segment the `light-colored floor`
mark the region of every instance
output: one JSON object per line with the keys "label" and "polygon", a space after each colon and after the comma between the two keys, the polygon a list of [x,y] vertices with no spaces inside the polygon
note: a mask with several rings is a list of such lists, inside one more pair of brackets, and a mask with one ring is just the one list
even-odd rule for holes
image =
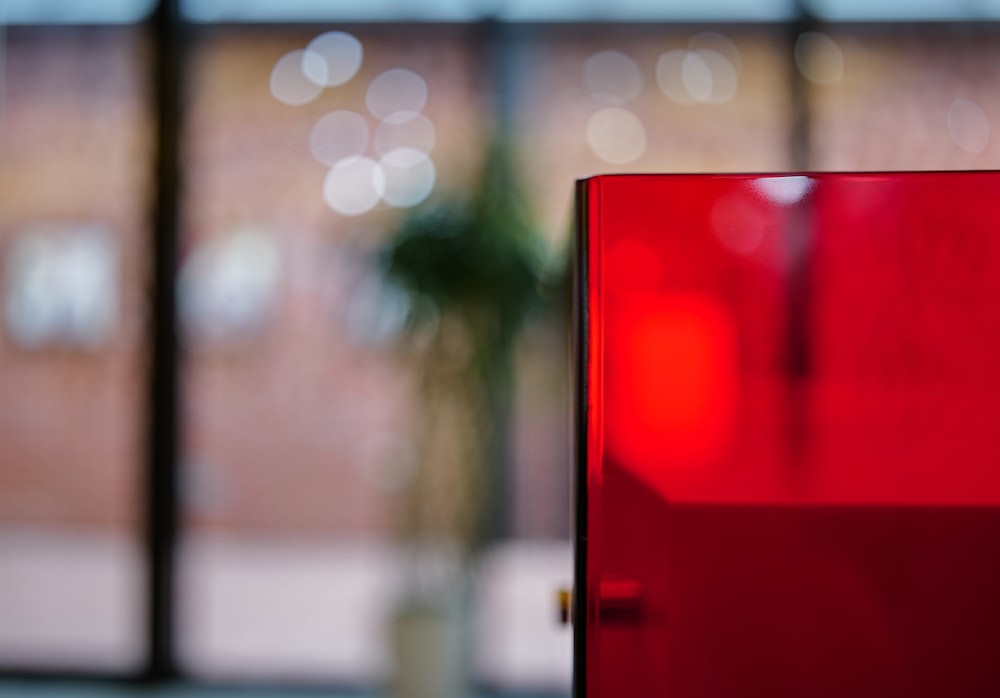
{"label": "light-colored floor", "polygon": [[[222,688],[191,685],[181,685],[153,688],[143,688],[90,683],[50,681],[16,681],[0,679],[0,698],[382,698],[373,693],[363,693],[333,692],[321,689],[276,689]],[[490,693],[487,698],[569,698],[569,694],[547,693],[541,694],[521,693]],[[479,698],[474,695],[468,698]]]}
{"label": "light-colored floor", "polygon": [[330,698],[348,698],[348,694],[341,696],[313,691],[307,692],[291,690],[224,690],[191,686],[180,686],[153,688],[143,688],[103,684],[56,681],[0,681],[0,698],[12,698],[24,696],[32,698],[219,698],[240,696],[246,698],[301,698],[324,695]]}
{"label": "light-colored floor", "polygon": [[316,689],[277,689],[221,688],[192,685],[181,685],[147,688],[114,685],[91,682],[45,681],[34,680],[27,681],[0,680],[0,698],[100,698],[320,698],[374,698],[374,695],[358,693],[337,693]]}
{"label": "light-colored floor", "polygon": [[[362,686],[383,684],[392,666],[387,631],[401,590],[400,555],[383,544],[362,541],[310,542],[271,539],[204,538],[189,542],[180,553],[180,658],[191,674],[210,680],[262,681],[272,685],[287,680]],[[133,669],[142,657],[142,564],[137,545],[105,535],[43,531],[0,531],[0,666],[85,668],[112,671]],[[571,630],[555,622],[554,593],[573,579],[569,543],[512,542],[495,548],[481,561],[473,606],[473,673],[481,681],[505,690],[565,693],[569,689],[571,665]],[[87,695],[78,684],[66,695],[56,684],[46,696]],[[0,682],[0,697],[14,694]]]}

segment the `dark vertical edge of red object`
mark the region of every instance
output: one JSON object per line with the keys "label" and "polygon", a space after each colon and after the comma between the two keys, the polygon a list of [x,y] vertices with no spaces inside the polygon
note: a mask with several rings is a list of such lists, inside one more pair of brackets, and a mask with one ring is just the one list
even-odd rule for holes
{"label": "dark vertical edge of red object", "polygon": [[573,697],[587,698],[586,658],[587,638],[587,600],[589,591],[587,585],[588,505],[588,465],[587,461],[588,447],[588,332],[589,328],[588,239],[588,180],[578,180],[576,184],[576,211],[573,275],[572,369],[573,379],[572,430],[573,438],[572,442],[574,466],[573,496],[574,584],[572,600],[573,634]]}
{"label": "dark vertical edge of red object", "polygon": [[180,426],[179,403],[179,351],[174,288],[177,259],[181,183],[180,146],[183,105],[184,40],[177,0],[159,0],[147,24],[151,47],[150,76],[155,124],[154,141],[153,199],[151,203],[151,251],[147,409],[145,509],[146,609],[146,662],[140,677],[149,683],[177,678],[175,613],[176,605],[175,560],[179,521],[178,468]]}

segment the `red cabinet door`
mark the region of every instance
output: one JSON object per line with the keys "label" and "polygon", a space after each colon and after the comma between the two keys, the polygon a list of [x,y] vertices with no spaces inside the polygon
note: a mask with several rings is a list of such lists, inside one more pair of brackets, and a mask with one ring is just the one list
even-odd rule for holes
{"label": "red cabinet door", "polygon": [[1000,695],[1000,215],[1000,172],[793,175],[671,175],[594,177],[578,184],[579,230],[577,249],[577,498],[576,695],[591,698],[638,696],[681,698]]}

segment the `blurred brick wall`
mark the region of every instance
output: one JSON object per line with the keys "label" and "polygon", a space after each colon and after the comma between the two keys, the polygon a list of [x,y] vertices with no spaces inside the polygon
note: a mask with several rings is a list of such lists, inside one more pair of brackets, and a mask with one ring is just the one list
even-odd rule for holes
{"label": "blurred brick wall", "polygon": [[[181,246],[187,256],[206,240],[249,226],[276,237],[284,267],[276,314],[261,336],[226,347],[189,343],[184,378],[184,493],[187,521],[200,529],[263,534],[383,535],[392,531],[400,504],[398,486],[412,462],[413,377],[389,346],[372,344],[358,335],[351,318],[371,250],[390,234],[399,212],[383,209],[354,219],[327,209],[321,195],[325,167],[308,155],[309,128],[323,113],[337,109],[363,110],[366,85],[385,68],[406,67],[423,75],[430,89],[426,112],[437,128],[435,159],[440,190],[459,187],[476,167],[494,101],[481,75],[475,33],[461,28],[380,29],[358,34],[367,52],[360,75],[307,105],[292,108],[273,99],[267,87],[271,68],[281,56],[321,33],[256,29],[202,33],[194,46],[184,156],[186,179]],[[25,227],[40,221],[104,223],[120,244],[123,294],[121,322],[111,344],[96,352],[67,349],[26,352],[0,336],[0,522],[137,528],[145,414],[143,369],[150,133],[143,43],[132,30],[9,29],[0,135],[0,255]],[[789,47],[781,32],[751,30],[730,36],[740,59],[739,91],[722,105],[686,105],[669,102],[656,86],[655,65],[663,52],[688,46],[690,35],[643,28],[557,29],[514,44],[519,153],[543,233],[553,252],[565,247],[571,221],[572,180],[606,171],[769,171],[790,167]],[[978,108],[989,126],[997,116],[995,40],[928,29],[921,35],[865,32],[832,35],[842,59],[842,75],[833,83],[808,85],[814,166],[825,169],[996,167],[1000,138],[990,135],[979,153],[960,147],[962,118],[981,130]],[[516,535],[566,536],[569,518],[565,370],[560,336],[541,329],[528,335],[521,350],[510,509]],[[644,86],[626,107],[644,126],[643,154],[624,165],[598,159],[586,138],[587,111],[596,108],[580,75],[587,57],[608,48],[626,53],[637,67]]]}
{"label": "blurred brick wall", "polygon": [[135,465],[141,455],[144,424],[144,321],[146,305],[146,232],[149,173],[150,134],[142,71],[144,52],[138,37],[128,31],[64,29],[51,31],[12,28],[7,31],[5,78],[0,125],[0,254],[5,258],[13,238],[38,224],[100,223],[112,233],[120,251],[122,296],[119,328],[108,345],[99,350],[53,349],[26,351],[16,347],[7,331],[0,333],[0,522],[30,522],[51,525],[133,526],[137,518],[136,495],[141,478]]}
{"label": "blurred brick wall", "polygon": [[201,241],[246,225],[263,229],[279,238],[284,270],[278,311],[263,336],[229,350],[192,344],[185,377],[186,457],[190,520],[200,527],[246,531],[385,535],[396,527],[402,506],[399,489],[414,461],[410,415],[414,406],[413,377],[388,345],[370,344],[356,325],[357,299],[369,271],[370,253],[390,234],[398,213],[384,208],[356,218],[341,216],[328,209],[321,196],[326,167],[309,156],[310,127],[326,112],[346,109],[365,114],[365,92],[372,79],[386,68],[405,67],[425,77],[429,93],[426,113],[438,130],[433,156],[446,187],[474,168],[482,135],[480,97],[467,42],[459,31],[431,46],[407,33],[362,37],[366,54],[359,74],[342,86],[326,90],[310,104],[291,107],[276,100],[268,90],[272,66],[287,52],[304,47],[322,32],[220,32],[200,42],[194,49],[186,153],[185,248],[191,251]]}

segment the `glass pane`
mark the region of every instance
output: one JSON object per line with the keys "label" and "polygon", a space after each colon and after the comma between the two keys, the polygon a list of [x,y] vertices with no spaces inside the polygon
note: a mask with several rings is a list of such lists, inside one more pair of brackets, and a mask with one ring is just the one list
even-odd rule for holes
{"label": "glass pane", "polygon": [[513,44],[511,57],[522,98],[517,122],[523,145],[522,157],[543,230],[555,247],[565,246],[572,223],[572,181],[602,172],[705,172],[778,171],[791,167],[789,147],[792,118],[785,42],[778,33],[699,31],[678,33],[632,27],[602,30],[553,31]]}
{"label": "glass pane", "polygon": [[[420,454],[419,434],[426,416],[418,405],[427,373],[399,357],[399,301],[381,285],[372,256],[420,200],[466,189],[477,173],[494,122],[509,118],[517,162],[547,257],[555,261],[567,244],[572,179],[602,169],[776,169],[787,166],[788,84],[780,37],[758,32],[669,34],[642,29],[525,31],[499,27],[495,36],[476,26],[448,29],[409,26],[346,34],[253,29],[209,34],[196,50],[187,149],[186,257],[180,275],[180,299],[190,355],[186,373],[186,521],[183,652],[188,666],[208,676],[303,676],[365,682],[387,677],[392,659],[390,623],[400,591],[400,535],[410,505],[405,490]],[[552,595],[571,580],[563,322],[556,317],[531,325],[517,344],[509,471],[494,496],[508,525],[503,541],[483,553],[476,588],[473,670],[479,679],[499,688],[567,691],[570,677],[571,632],[557,625]],[[447,511],[462,516],[462,476],[444,466],[436,474]],[[428,151],[435,178],[427,190],[416,168],[405,187],[387,178]],[[457,434],[469,420],[452,406],[441,413]]]}
{"label": "glass pane", "polygon": [[1000,500],[996,353],[1000,350],[995,205],[1000,179],[996,173],[902,173],[798,176],[692,176],[600,177],[585,182],[586,330],[584,453],[585,520],[579,521],[586,567],[580,624],[586,633],[586,682],[591,696],[642,693],[719,696],[746,693],[779,696],[977,695],[1000,686],[992,651],[1000,624],[997,504]]}
{"label": "glass pane", "polygon": [[180,307],[188,354],[185,366],[185,536],[182,583],[182,653],[186,666],[201,676],[311,679],[364,684],[385,677],[389,660],[385,629],[399,585],[397,542],[403,508],[400,492],[411,476],[414,447],[411,436],[414,377],[394,347],[404,308],[382,285],[373,255],[404,213],[434,192],[457,186],[478,161],[482,117],[473,50],[461,29],[424,35],[398,29],[367,34],[281,32],[211,33],[195,47],[186,146],[185,253],[179,279]]}
{"label": "glass pane", "polygon": [[145,413],[144,341],[150,126],[142,81],[145,62],[139,37],[131,30],[10,28],[6,32],[4,89],[0,112],[0,246],[2,318],[0,337],[0,626],[0,663],[6,666],[128,671],[143,661],[142,618],[142,574],[138,507]]}
{"label": "glass pane", "polygon": [[997,100],[994,87],[998,78],[996,29],[984,24],[975,29],[949,28],[886,31],[875,28],[804,33],[796,45],[795,58],[808,88],[812,122],[812,166],[821,170],[994,169],[1000,162],[1000,141],[993,132]]}

